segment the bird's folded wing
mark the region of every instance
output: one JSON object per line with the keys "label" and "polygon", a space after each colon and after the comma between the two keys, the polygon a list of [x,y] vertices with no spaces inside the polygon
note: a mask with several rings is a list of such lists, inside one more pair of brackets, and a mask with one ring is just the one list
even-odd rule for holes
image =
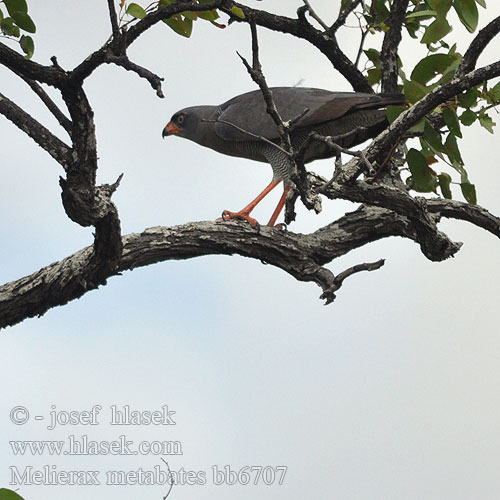
{"label": "bird's folded wing", "polygon": [[[283,120],[286,121],[294,119],[308,109],[307,113],[292,126],[291,130],[309,127],[339,118],[349,112],[359,109],[376,109],[392,104],[402,104],[402,96],[381,96],[374,94],[368,94],[349,92],[335,92],[319,89],[295,87],[272,87],[273,99]],[[236,97],[220,106],[219,122],[215,126],[217,135],[227,141],[256,141],[252,134],[271,140],[279,139],[279,133],[276,125],[266,110],[267,106],[260,90],[256,90]]]}

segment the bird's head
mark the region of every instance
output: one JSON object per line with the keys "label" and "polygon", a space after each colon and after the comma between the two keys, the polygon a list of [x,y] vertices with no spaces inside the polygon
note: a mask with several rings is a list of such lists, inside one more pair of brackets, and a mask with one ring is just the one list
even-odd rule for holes
{"label": "bird's head", "polygon": [[182,110],[174,114],[171,119],[168,123],[163,130],[162,135],[163,139],[167,136],[175,134],[175,135],[184,136],[186,135],[186,131],[188,132],[195,124],[191,122],[195,121],[193,114],[186,110]]}
{"label": "bird's head", "polygon": [[176,135],[205,146],[214,149],[214,145],[217,139],[212,136],[216,136],[213,115],[217,108],[213,106],[196,106],[183,109],[175,113],[163,130],[162,135],[164,137],[172,135]]}

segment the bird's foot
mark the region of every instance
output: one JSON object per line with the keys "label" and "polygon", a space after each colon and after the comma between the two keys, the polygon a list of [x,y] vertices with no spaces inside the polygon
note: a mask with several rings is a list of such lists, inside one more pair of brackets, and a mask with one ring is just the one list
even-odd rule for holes
{"label": "bird's foot", "polygon": [[253,218],[247,213],[243,211],[239,212],[232,212],[224,209],[221,219],[224,220],[236,219],[241,220],[246,220],[251,226],[255,228],[258,224],[257,220]]}

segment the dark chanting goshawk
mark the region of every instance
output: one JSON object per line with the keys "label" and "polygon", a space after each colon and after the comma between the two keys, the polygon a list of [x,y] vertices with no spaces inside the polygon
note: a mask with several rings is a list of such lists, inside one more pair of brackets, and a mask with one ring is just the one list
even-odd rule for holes
{"label": "dark chanting goshawk", "polygon": [[[267,106],[261,91],[255,90],[235,97],[221,105],[203,105],[185,108],[175,113],[163,131],[163,136],[177,135],[224,154],[269,163],[274,171],[272,180],[262,193],[239,212],[223,211],[223,218],[242,218],[255,225],[257,221],[249,216],[255,206],[280,182],[284,182],[284,192],[268,224],[273,227],[283,207],[290,187],[290,178],[293,167],[288,155],[262,138],[279,145],[280,137],[277,126],[266,110]],[[376,136],[388,125],[385,108],[390,105],[402,105],[405,101],[404,96],[347,92],[335,92],[319,89],[295,87],[277,87],[271,89],[274,102],[283,121],[287,122],[302,115],[288,130],[294,151],[298,151],[308,136],[313,131],[325,136],[331,136],[339,146],[349,148]],[[335,153],[323,143],[313,142],[305,153],[304,159],[306,163],[319,158],[333,157]]]}

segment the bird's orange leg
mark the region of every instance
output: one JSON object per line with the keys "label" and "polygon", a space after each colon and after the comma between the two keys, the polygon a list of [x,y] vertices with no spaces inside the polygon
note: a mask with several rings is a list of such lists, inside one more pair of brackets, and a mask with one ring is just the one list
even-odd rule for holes
{"label": "bird's orange leg", "polygon": [[247,220],[254,228],[257,224],[257,220],[249,216],[249,215],[256,206],[272,189],[278,185],[282,181],[272,181],[257,197],[244,208],[238,212],[231,212],[227,210],[223,211],[222,219],[242,219]]}
{"label": "bird's orange leg", "polygon": [[274,227],[275,223],[285,204],[286,198],[288,193],[290,189],[290,185],[286,185],[285,184],[283,193],[274,212],[273,213],[269,221],[268,226]]}

